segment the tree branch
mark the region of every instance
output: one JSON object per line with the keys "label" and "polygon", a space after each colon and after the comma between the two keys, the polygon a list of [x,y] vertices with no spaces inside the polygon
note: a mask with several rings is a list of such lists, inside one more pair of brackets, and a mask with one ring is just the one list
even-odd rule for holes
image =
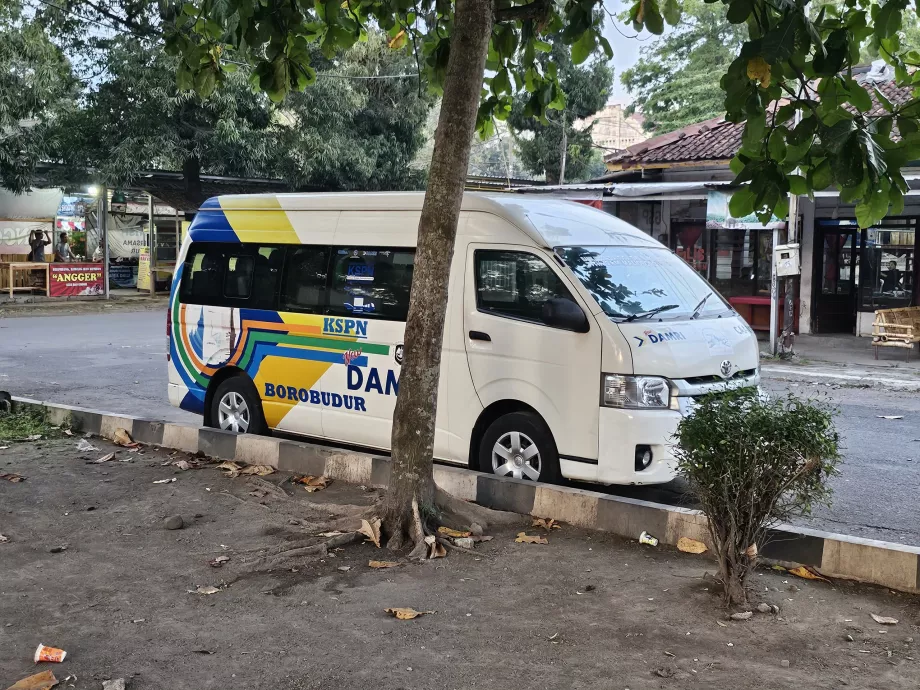
{"label": "tree branch", "polygon": [[549,10],[550,6],[550,0],[534,0],[527,4],[495,9],[495,23],[501,23],[517,21],[535,20],[544,17]]}

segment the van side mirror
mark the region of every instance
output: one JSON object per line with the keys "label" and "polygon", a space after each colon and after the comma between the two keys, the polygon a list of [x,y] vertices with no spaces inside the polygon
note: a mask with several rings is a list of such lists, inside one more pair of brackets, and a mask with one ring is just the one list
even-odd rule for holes
{"label": "van side mirror", "polygon": [[581,307],[572,300],[567,298],[554,298],[546,301],[542,309],[542,320],[547,326],[582,333],[588,332],[590,329],[588,320]]}

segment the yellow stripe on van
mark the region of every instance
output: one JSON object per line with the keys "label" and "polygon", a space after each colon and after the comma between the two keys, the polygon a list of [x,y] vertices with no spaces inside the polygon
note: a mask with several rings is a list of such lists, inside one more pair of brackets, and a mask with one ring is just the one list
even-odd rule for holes
{"label": "yellow stripe on van", "polygon": [[282,208],[277,198],[273,196],[244,196],[238,197],[220,198],[221,207],[228,222],[241,242],[260,242],[286,244],[300,244],[299,240],[286,213]]}

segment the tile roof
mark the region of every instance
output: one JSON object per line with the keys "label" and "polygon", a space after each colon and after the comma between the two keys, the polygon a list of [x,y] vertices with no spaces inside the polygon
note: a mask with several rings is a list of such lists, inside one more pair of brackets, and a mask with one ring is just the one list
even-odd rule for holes
{"label": "tile roof", "polygon": [[[605,161],[613,171],[635,168],[659,168],[670,167],[675,164],[725,164],[733,158],[740,147],[744,124],[727,122],[721,116],[701,123],[696,124],[643,141],[620,152],[616,152],[606,157]],[[873,78],[873,73],[867,69],[853,76],[863,85],[870,78],[878,90],[893,103],[897,104],[909,101],[912,97],[910,88],[899,87],[889,77]],[[874,91],[870,91],[874,106],[866,115],[879,116],[887,112],[876,97]]]}

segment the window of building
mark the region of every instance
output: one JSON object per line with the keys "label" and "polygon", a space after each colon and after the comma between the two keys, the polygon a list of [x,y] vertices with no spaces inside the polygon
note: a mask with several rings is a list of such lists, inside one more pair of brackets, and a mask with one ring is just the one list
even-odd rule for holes
{"label": "window of building", "polygon": [[279,304],[280,310],[286,311],[315,314],[323,313],[326,301],[327,270],[329,251],[328,247],[306,246],[287,247]]}
{"label": "window of building", "polygon": [[862,238],[862,254],[858,262],[855,277],[860,287],[860,309],[865,311],[910,306],[915,289],[914,283],[915,267],[915,247],[916,237],[914,219],[892,219],[879,226],[866,230]]}
{"label": "window of building", "polygon": [[328,314],[405,321],[408,313],[411,286],[414,269],[415,249],[349,248],[334,248],[332,256],[331,283],[328,305]]}
{"label": "window of building", "polygon": [[524,320],[542,323],[543,304],[549,299],[558,298],[572,299],[569,291],[559,278],[541,258],[525,252],[485,250],[476,250],[475,255],[475,271],[477,307],[482,311]]}

